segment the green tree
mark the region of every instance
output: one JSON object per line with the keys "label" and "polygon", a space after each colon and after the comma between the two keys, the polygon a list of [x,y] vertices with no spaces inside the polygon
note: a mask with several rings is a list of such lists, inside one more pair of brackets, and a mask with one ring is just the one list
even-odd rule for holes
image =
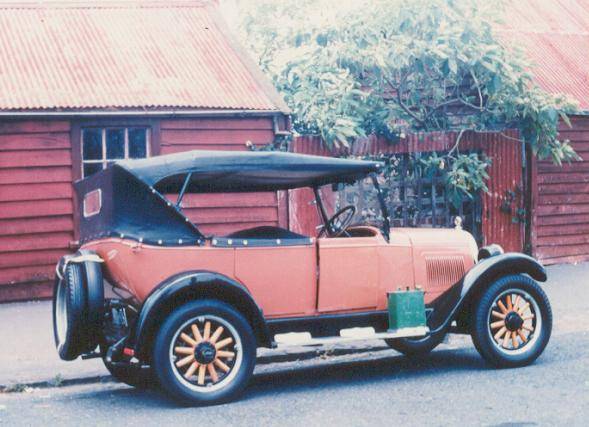
{"label": "green tree", "polygon": [[447,169],[447,182],[456,194],[468,196],[479,190],[485,190],[486,169],[490,159],[460,152],[460,140],[464,132],[500,131],[507,128],[519,128],[522,138],[540,158],[551,158],[556,165],[579,158],[567,141],[559,141],[557,127],[559,117],[568,123],[567,115],[576,111],[576,103],[565,96],[549,94],[537,86],[529,72],[531,66],[517,46],[510,46],[497,31],[503,10],[501,1],[469,0],[377,0],[365,1],[301,0],[296,3],[272,0],[259,0],[248,6],[242,22],[247,42],[258,56],[260,65],[268,73],[294,113],[294,129],[301,134],[318,133],[329,146],[349,146],[359,137],[375,134],[396,142],[407,131],[455,130],[459,136],[452,150],[442,156],[432,156],[427,167]]}

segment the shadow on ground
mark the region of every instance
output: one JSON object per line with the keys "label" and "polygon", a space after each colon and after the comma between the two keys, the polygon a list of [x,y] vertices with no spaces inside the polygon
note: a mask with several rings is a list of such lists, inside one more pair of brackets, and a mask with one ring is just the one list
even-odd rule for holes
{"label": "shadow on ground", "polygon": [[[246,402],[263,398],[269,395],[304,392],[305,390],[319,388],[333,389],[361,384],[433,377],[459,371],[478,371],[490,369],[473,349],[447,350],[436,351],[424,358],[410,359],[396,354],[367,360],[327,360],[311,365],[281,367],[278,363],[268,372],[257,373],[252,379],[249,386],[240,400]],[[94,391],[78,395],[78,399],[109,399],[119,405],[144,407],[178,408],[177,404],[156,391],[127,388],[110,390]]]}

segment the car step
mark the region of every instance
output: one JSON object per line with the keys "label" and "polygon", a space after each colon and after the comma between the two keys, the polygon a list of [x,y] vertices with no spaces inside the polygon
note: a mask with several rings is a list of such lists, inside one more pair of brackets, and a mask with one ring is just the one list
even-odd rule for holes
{"label": "car step", "polygon": [[355,341],[383,339],[387,339],[404,338],[408,337],[415,338],[426,336],[429,332],[429,328],[421,326],[417,327],[404,328],[382,332],[375,332],[373,328],[360,328],[342,329],[339,336],[313,338],[309,332],[294,332],[274,335],[274,341],[277,348],[282,348],[294,346],[317,346],[337,344]]}

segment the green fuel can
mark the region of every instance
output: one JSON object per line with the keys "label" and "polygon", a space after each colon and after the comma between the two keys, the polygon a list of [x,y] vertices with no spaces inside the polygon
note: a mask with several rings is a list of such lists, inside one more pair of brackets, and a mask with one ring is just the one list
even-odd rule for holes
{"label": "green fuel can", "polygon": [[408,290],[399,290],[388,294],[389,330],[395,330],[405,328],[421,327],[426,327],[426,322],[424,298],[424,291],[419,289]]}

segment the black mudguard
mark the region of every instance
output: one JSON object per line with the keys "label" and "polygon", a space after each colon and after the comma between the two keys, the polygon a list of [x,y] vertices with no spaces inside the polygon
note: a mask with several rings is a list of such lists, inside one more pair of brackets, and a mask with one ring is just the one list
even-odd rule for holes
{"label": "black mudguard", "polygon": [[433,335],[448,328],[451,323],[463,310],[467,309],[472,298],[500,277],[513,274],[527,274],[537,281],[545,282],[547,277],[545,268],[535,259],[522,253],[506,253],[489,257],[481,260],[457,283],[428,306],[434,310],[428,320],[428,325]]}
{"label": "black mudguard", "polygon": [[154,333],[162,317],[178,305],[196,298],[209,298],[221,300],[233,305],[245,315],[252,325],[257,336],[259,346],[271,346],[270,334],[262,312],[247,289],[239,282],[218,273],[206,271],[193,271],[179,274],[167,279],[155,288],[142,305],[137,321],[125,345],[126,347],[133,348],[136,356],[141,359],[149,358],[149,351]]}

